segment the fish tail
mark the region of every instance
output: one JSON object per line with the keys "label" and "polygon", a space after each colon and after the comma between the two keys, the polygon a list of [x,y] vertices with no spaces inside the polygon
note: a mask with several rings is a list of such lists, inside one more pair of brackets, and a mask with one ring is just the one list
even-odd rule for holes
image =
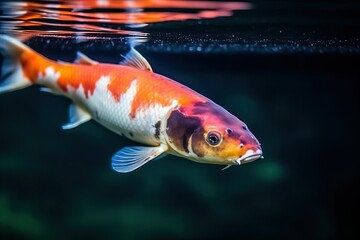
{"label": "fish tail", "polygon": [[4,35],[0,35],[0,53],[2,57],[2,60],[0,76],[0,94],[13,91],[27,87],[31,85],[32,83],[28,78],[24,76],[21,62],[20,60],[24,52],[25,53],[34,52],[31,49],[17,39]]}

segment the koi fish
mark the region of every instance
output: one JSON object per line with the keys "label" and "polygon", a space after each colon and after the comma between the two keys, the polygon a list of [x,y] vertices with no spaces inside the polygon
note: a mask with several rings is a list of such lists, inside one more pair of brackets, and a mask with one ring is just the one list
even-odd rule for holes
{"label": "koi fish", "polygon": [[72,100],[69,110],[69,122],[61,127],[65,129],[72,129],[92,119],[115,133],[148,146],[131,146],[124,147],[112,156],[112,167],[115,171],[123,173],[132,171],[154,159],[167,154],[174,155],[201,163],[225,165],[225,168],[250,162],[262,157],[262,150],[259,142],[249,130],[246,124],[217,104],[189,88],[177,82],[159,74],[153,72],[151,66],[143,56],[134,49],[130,50],[120,64],[112,64],[100,63],[91,59],[79,52],[74,63],[55,61],[46,58],[16,39],[2,34],[0,38],[0,52],[3,56],[3,65],[1,69],[0,83],[0,94],[24,88],[34,84],[42,86],[42,90],[51,93],[64,96]]}

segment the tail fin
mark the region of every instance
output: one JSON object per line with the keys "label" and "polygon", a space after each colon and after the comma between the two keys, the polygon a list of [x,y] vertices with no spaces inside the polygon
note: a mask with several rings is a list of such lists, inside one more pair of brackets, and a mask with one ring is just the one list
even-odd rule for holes
{"label": "tail fin", "polygon": [[23,73],[19,58],[21,54],[25,51],[32,51],[30,48],[16,39],[5,35],[0,35],[0,53],[3,59],[1,68],[0,83],[0,94],[20,89],[24,88],[31,85],[31,81],[24,76]]}

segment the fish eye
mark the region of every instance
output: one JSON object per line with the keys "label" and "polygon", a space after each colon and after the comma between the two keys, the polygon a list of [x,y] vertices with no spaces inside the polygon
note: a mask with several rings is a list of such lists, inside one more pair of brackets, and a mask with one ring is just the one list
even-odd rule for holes
{"label": "fish eye", "polygon": [[244,130],[247,130],[247,127],[246,126],[242,126],[243,131]]}
{"label": "fish eye", "polygon": [[221,142],[222,138],[222,137],[220,133],[216,131],[210,131],[207,135],[206,140],[209,145],[214,146],[218,145]]}

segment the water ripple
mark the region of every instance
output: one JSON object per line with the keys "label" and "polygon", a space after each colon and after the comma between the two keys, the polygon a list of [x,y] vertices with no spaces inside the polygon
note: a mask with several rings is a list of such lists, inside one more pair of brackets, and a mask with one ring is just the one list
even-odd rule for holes
{"label": "water ripple", "polygon": [[18,2],[8,1],[1,4],[3,14],[0,19],[3,25],[2,29],[9,32],[13,31],[37,34],[42,34],[45,30],[47,33],[66,34],[74,33],[83,35],[90,34],[115,34],[135,36],[146,36],[146,33],[135,29],[144,27],[151,23],[178,21],[183,21],[191,19],[207,19],[231,16],[235,10],[246,10],[251,8],[251,4],[243,2],[190,1],[186,0],[176,1],[154,0],[126,1],[87,0],[75,1],[66,0],[46,2],[40,1],[34,1]]}
{"label": "water ripple", "polygon": [[1,1],[0,6],[0,33],[5,34],[15,35],[22,40],[37,45],[42,49],[42,42],[51,42],[43,45],[49,48],[59,45],[63,48],[71,48],[73,44],[101,49],[127,48],[136,45],[143,50],[161,52],[228,53],[321,53],[343,53],[360,54],[360,19],[353,16],[358,16],[358,5],[338,4],[322,4],[311,2],[294,1],[277,4],[261,2],[252,3],[228,1],[154,0],[127,0],[123,1],[97,0],[53,0],[41,1]]}

